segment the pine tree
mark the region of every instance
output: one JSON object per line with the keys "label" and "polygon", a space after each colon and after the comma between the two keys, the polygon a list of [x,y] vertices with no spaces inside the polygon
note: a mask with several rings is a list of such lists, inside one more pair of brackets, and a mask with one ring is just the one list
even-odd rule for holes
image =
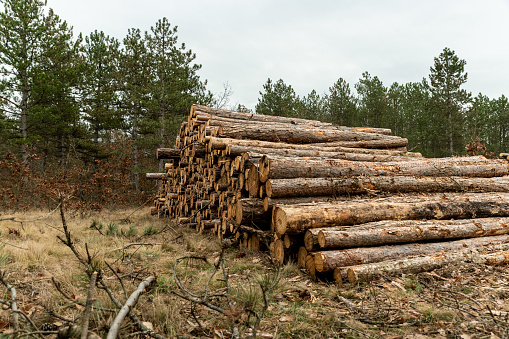
{"label": "pine tree", "polygon": [[[210,93],[207,93],[205,88],[206,82],[202,82],[197,73],[201,68],[201,64],[195,64],[196,55],[183,44],[178,45],[177,26],[172,27],[167,18],[163,18],[152,27],[150,33],[146,32],[145,37],[149,54],[150,64],[150,76],[151,82],[149,88],[151,100],[149,104],[153,121],[157,121],[154,127],[157,131],[156,141],[160,147],[165,147],[174,140],[184,116],[188,114],[189,108],[193,103],[205,103],[211,99]],[[163,172],[163,161],[159,162],[159,171]]]}
{"label": "pine tree", "polygon": [[355,102],[355,98],[348,83],[343,78],[339,78],[333,86],[329,87],[329,92],[325,98],[327,110],[328,120],[333,123],[340,125],[353,126],[356,124],[357,112],[357,108]]}
{"label": "pine tree", "polygon": [[3,110],[16,121],[17,134],[16,139],[21,145],[21,153],[23,161],[27,161],[26,145],[34,139],[30,138],[28,120],[32,102],[32,96],[34,88],[34,79],[40,71],[41,51],[42,42],[47,32],[47,28],[43,11],[44,3],[38,0],[4,0],[4,11],[0,13],[0,97],[2,101]]}
{"label": "pine tree", "polygon": [[139,137],[140,135],[140,127],[143,131],[143,125],[147,122],[149,94],[148,88],[150,83],[149,76],[150,71],[148,54],[145,40],[142,38],[140,29],[129,29],[127,35],[123,41],[123,49],[120,58],[120,63],[119,82],[120,86],[123,116],[127,131],[133,143],[133,167],[134,184],[136,192],[140,193],[139,158],[139,148],[142,141]]}
{"label": "pine tree", "polygon": [[121,117],[118,108],[118,65],[119,43],[117,40],[108,36],[103,32],[94,31],[90,35],[85,37],[85,44],[83,55],[85,64],[81,86],[81,103],[84,114],[83,117],[89,127],[91,134],[92,144],[84,140],[79,146],[80,151],[88,155],[91,159],[94,167],[93,172],[95,172],[96,160],[104,156],[100,147],[100,142],[107,142],[112,138],[111,131],[117,129],[121,128]]}
{"label": "pine tree", "polygon": [[275,83],[269,78],[263,86],[264,92],[259,92],[260,97],[254,110],[259,114],[293,117],[298,117],[299,115],[301,104],[299,97],[296,95],[294,90],[291,85],[286,85],[282,79],[280,79]]}
{"label": "pine tree", "polygon": [[464,148],[463,130],[465,106],[471,101],[471,94],[461,87],[467,80],[467,74],[464,69],[466,61],[457,57],[455,52],[446,47],[438,57],[434,58],[434,66],[430,67],[429,81],[430,79],[429,89],[431,93],[434,113],[432,117],[434,121],[429,122],[439,131],[445,130],[445,135],[437,135],[436,140],[439,155],[451,155],[462,152]]}
{"label": "pine tree", "polygon": [[367,72],[363,72],[361,80],[355,85],[359,98],[359,108],[364,119],[363,124],[367,126],[378,127],[386,127],[388,110],[387,95],[387,89],[379,79],[377,76],[373,77]]}

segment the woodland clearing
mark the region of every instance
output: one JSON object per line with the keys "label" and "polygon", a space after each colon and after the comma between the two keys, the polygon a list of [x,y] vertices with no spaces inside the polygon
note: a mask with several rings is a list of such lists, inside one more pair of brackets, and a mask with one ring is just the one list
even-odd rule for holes
{"label": "woodland clearing", "polygon": [[[223,251],[216,237],[171,224],[170,220],[150,216],[149,208],[104,211],[80,217],[66,212],[65,219],[75,248],[93,267],[122,304],[141,282],[151,275],[156,279],[140,297],[133,310],[144,324],[164,337],[179,338],[207,337],[231,338],[237,328],[241,338],[252,336],[254,325],[257,338],[424,338],[509,338],[509,272],[506,266],[487,266],[470,263],[450,265],[434,271],[411,275],[386,276],[367,282],[337,286],[325,276],[313,279],[291,262],[279,267],[272,265],[269,254],[227,245]],[[65,238],[61,217],[57,209],[53,214],[35,221],[19,222],[5,219],[1,223],[0,265],[4,280],[16,290],[18,309],[32,320],[32,326],[19,316],[19,333],[34,333],[44,327],[50,337],[56,337],[58,331],[72,323],[81,328],[90,279],[86,268],[58,237]],[[99,288],[95,292],[88,330],[104,338],[119,310],[104,290]],[[11,292],[2,285],[0,299],[4,306],[0,312],[0,331],[5,335],[13,335],[13,314],[10,308]],[[119,337],[146,337],[132,320],[125,320],[120,328]],[[16,221],[37,219],[47,213],[38,210],[14,215],[2,214],[0,219],[15,217]],[[205,305],[180,297],[184,292],[201,297],[208,292],[208,302],[224,312],[218,312]],[[228,290],[221,270],[216,269],[221,252],[223,256]],[[195,259],[181,259],[190,256]]]}

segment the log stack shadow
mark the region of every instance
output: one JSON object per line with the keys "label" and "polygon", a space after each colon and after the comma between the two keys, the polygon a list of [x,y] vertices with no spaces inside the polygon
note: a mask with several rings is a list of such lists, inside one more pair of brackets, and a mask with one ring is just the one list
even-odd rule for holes
{"label": "log stack shadow", "polygon": [[241,246],[254,250],[269,250],[276,262],[295,260],[312,275],[331,274],[338,283],[359,281],[389,273],[431,270],[448,263],[467,261],[501,264],[509,260],[509,172],[507,159],[487,159],[481,156],[437,158],[424,158],[418,153],[407,151],[408,140],[394,135],[387,129],[337,126],[319,121],[228,111],[193,104],[187,121],[183,123],[174,148],[157,149],[157,159],[166,159],[165,173],[148,173],[146,178],[162,181],[151,214],[172,218],[179,224],[187,224],[201,233],[210,232],[221,238],[236,238]]}

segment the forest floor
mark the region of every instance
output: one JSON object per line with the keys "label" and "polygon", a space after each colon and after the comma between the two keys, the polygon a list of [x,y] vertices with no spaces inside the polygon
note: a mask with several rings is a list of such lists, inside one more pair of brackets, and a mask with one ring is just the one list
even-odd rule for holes
{"label": "forest floor", "polygon": [[[473,264],[461,264],[415,275],[388,276],[370,282],[337,286],[325,278],[312,278],[291,262],[281,267],[273,266],[267,253],[250,251],[233,246],[224,246],[212,235],[198,234],[192,229],[172,225],[170,220],[150,216],[148,208],[136,210],[116,210],[81,216],[66,213],[66,220],[75,248],[94,269],[101,271],[100,279],[109,286],[122,305],[140,283],[151,275],[156,280],[141,296],[133,310],[146,325],[167,338],[231,338],[233,329],[238,328],[241,338],[252,336],[252,326],[260,321],[255,331],[259,338],[509,338],[509,270],[507,266],[496,267]],[[88,289],[89,279],[84,266],[58,236],[65,240],[61,217],[58,211],[35,221],[16,222],[12,220],[0,221],[0,267],[5,281],[11,284],[17,292],[17,303],[20,309],[39,328],[50,329],[47,338],[56,338],[55,332],[73,323],[81,326]],[[89,329],[104,338],[117,312],[115,305],[103,289],[97,288],[94,295],[96,309],[92,312]],[[11,299],[11,291],[0,284],[0,336],[13,334],[13,315],[8,306]],[[145,337],[131,321],[125,321],[120,330],[120,338]],[[41,210],[13,215],[3,212],[0,219],[14,217],[17,221],[36,219],[47,214]],[[36,331],[21,317],[19,321],[21,330],[29,333]],[[224,259],[224,273],[221,267],[221,254]]]}

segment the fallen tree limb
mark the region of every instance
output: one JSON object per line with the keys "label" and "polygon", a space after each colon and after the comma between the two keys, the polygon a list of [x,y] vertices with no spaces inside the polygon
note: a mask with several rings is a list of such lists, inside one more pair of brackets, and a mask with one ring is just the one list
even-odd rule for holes
{"label": "fallen tree limb", "polygon": [[11,300],[10,307],[13,314],[13,327],[15,333],[19,330],[19,316],[18,312],[19,312],[17,305],[17,296],[16,289],[7,281],[6,276],[6,272],[4,271],[0,271],[0,280],[4,286],[8,289],[11,295]]}
{"label": "fallen tree limb", "polygon": [[140,283],[136,291],[131,294],[129,298],[123,306],[112,323],[106,339],[114,339],[117,337],[120,326],[125,317],[136,304],[141,294],[155,279],[152,275]]}

